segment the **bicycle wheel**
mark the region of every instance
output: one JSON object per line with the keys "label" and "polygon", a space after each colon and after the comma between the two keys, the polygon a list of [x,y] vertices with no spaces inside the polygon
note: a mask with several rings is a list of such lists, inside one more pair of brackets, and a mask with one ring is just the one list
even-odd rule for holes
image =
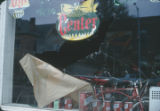
{"label": "bicycle wheel", "polygon": [[144,110],[141,110],[140,106],[140,102],[138,100],[133,106],[133,111],[145,111],[149,111],[149,99],[146,99],[141,101],[143,109]]}

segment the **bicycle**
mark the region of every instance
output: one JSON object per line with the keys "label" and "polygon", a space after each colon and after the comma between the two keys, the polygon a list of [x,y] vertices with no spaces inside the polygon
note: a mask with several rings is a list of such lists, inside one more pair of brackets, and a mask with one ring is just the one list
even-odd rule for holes
{"label": "bicycle", "polygon": [[[141,81],[137,80],[136,81],[130,80],[126,80],[113,77],[106,78],[106,77],[88,76],[82,76],[82,75],[78,77],[81,79],[86,80],[92,83],[93,84],[94,82],[94,88],[93,86],[94,91],[94,95],[97,100],[102,100],[103,102],[107,100],[113,101],[112,102],[117,100],[121,100],[123,103],[128,101],[133,102],[133,111],[148,111],[148,102],[149,104],[148,96],[144,96],[146,95],[148,90],[149,80],[144,81],[141,83]],[[129,87],[125,88],[127,87],[121,88],[117,88],[118,84],[119,83],[129,83]],[[110,82],[110,81],[114,82],[114,85],[110,87],[104,87],[105,85],[106,84]],[[110,94],[110,97],[106,98],[105,97],[106,94]],[[139,87],[142,85],[141,84],[143,84],[143,87]],[[139,86],[138,85],[139,82]]]}

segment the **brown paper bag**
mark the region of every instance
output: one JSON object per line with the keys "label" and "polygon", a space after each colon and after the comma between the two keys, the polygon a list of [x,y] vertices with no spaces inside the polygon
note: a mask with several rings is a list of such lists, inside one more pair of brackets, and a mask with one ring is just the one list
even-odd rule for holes
{"label": "brown paper bag", "polygon": [[45,62],[29,54],[26,54],[20,61],[20,63],[25,72],[33,87],[34,93],[35,98],[38,104],[38,107],[42,107],[41,108],[56,100],[66,96],[70,96],[72,99],[78,103],[79,99],[79,92],[84,91],[92,91],[92,89],[91,85],[87,82],[80,80],[62,72],[56,68]]}

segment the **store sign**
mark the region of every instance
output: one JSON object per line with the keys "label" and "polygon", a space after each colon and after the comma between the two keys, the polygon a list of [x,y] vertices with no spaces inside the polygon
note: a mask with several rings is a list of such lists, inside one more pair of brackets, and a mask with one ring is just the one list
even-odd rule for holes
{"label": "store sign", "polygon": [[22,8],[26,8],[30,6],[29,1],[27,0],[10,0],[9,9],[13,9]]}
{"label": "store sign", "polygon": [[22,18],[24,15],[24,9],[30,6],[29,0],[9,0],[9,8],[8,6],[9,11],[12,15],[14,18]]}
{"label": "store sign", "polygon": [[73,41],[83,40],[88,38],[92,36],[95,33],[99,26],[100,21],[99,20],[98,16],[96,14],[96,9],[98,5],[97,3],[94,3],[94,0],[87,0],[80,4],[74,4],[74,6],[73,6],[69,4],[61,4],[61,13],[58,14],[58,20],[56,24],[56,27],[58,32],[63,39]]}
{"label": "store sign", "polygon": [[14,10],[13,15],[13,16],[15,19],[18,18],[16,19],[21,18],[24,16],[24,10],[22,9],[18,10]]}

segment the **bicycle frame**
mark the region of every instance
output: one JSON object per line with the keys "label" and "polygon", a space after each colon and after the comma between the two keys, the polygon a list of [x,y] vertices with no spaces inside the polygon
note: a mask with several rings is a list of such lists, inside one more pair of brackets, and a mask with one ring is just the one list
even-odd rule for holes
{"label": "bicycle frame", "polygon": [[[138,87],[136,86],[135,86],[131,88],[105,88],[104,90],[102,86],[100,90],[101,90],[101,93],[99,94],[98,95],[96,91],[95,90],[97,89],[94,89],[95,97],[97,98],[101,96],[102,96],[103,102],[105,100],[104,95],[104,94],[109,93],[117,93],[125,96],[129,99],[127,100],[133,100],[134,99],[138,100],[140,107],[140,111],[144,111],[143,105],[141,99],[140,95],[139,97]],[[124,91],[132,91],[132,95],[129,95],[123,92]]]}
{"label": "bicycle frame", "polygon": [[[97,93],[96,90],[96,89],[94,86],[94,95],[96,98],[96,99],[101,96],[102,96],[103,101],[105,101],[104,94],[111,93],[115,93],[123,95],[129,99],[127,100],[137,100],[137,102],[137,103],[135,103],[136,105],[138,102],[139,107],[140,107],[140,111],[144,111],[144,107],[143,106],[142,101],[141,101],[144,94],[145,93],[140,93],[138,88],[137,84],[134,84],[134,86],[125,88],[119,88],[115,87],[111,88],[105,88],[104,90],[103,85],[107,83],[108,83],[108,82],[110,79],[111,78],[106,79],[105,77],[101,77],[87,76],[83,76],[79,75],[81,76],[77,76],[78,78],[92,82],[96,83],[95,84],[96,87],[97,85],[100,86],[101,86],[100,89],[101,93]],[[125,81],[124,79],[123,82],[133,83],[137,83],[132,81],[127,80]],[[131,92],[132,94],[130,95],[125,93],[124,91],[133,91]],[[141,89],[145,88],[143,89],[146,89],[148,85],[148,81],[147,84]],[[115,80],[119,80],[113,77],[111,79]]]}

